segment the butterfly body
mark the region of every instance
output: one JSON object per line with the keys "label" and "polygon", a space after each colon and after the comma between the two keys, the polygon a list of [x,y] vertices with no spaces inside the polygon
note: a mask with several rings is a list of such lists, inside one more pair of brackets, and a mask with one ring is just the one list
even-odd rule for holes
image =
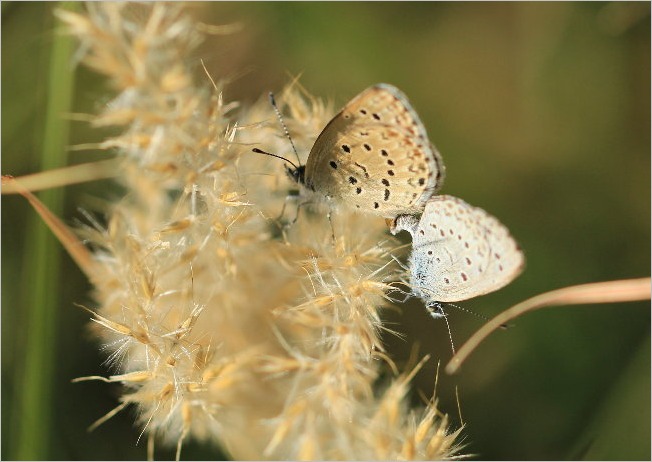
{"label": "butterfly body", "polygon": [[505,226],[492,216],[480,208],[474,207],[455,197],[443,195],[430,198],[420,218],[409,215],[397,216],[391,231],[395,234],[404,229],[412,235],[412,252],[409,258],[410,278],[413,294],[423,299],[427,306],[438,306],[438,302],[452,302],[464,300],[495,291],[505,286],[520,274],[524,265],[523,254]]}
{"label": "butterfly body", "polygon": [[429,140],[423,124],[403,93],[391,85],[379,84],[365,90],[347,104],[325,127],[311,149],[306,165],[287,171],[293,180],[326,199],[355,209],[390,218],[400,214],[415,213],[421,210],[427,201],[443,185],[444,167],[441,157]]}

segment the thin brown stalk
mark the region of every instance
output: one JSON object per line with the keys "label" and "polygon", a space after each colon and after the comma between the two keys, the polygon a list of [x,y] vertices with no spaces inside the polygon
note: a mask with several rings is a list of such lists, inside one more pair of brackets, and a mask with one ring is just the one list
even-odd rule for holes
{"label": "thin brown stalk", "polygon": [[1,194],[22,194],[21,189],[32,192],[86,182],[115,177],[118,173],[117,166],[120,159],[109,159],[100,161],[59,168],[22,176],[14,178],[15,181],[9,181],[5,182],[3,178]]}
{"label": "thin brown stalk", "polygon": [[91,281],[95,281],[96,270],[96,266],[90,251],[86,248],[76,235],[33,194],[14,178],[9,176],[2,176],[2,187],[3,191],[10,188],[25,197],[64,247],[75,262]]}
{"label": "thin brown stalk", "polygon": [[648,300],[651,296],[651,278],[646,278],[611,281],[572,286],[540,294],[515,305],[499,314],[488,322],[467,340],[446,366],[445,371],[449,374],[455,374],[469,355],[478,347],[480,343],[494,331],[509,322],[527,312],[550,306],[610,303]]}

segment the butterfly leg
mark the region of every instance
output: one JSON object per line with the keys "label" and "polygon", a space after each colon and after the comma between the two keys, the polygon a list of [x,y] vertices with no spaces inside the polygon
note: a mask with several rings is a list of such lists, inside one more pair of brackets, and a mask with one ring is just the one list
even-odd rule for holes
{"label": "butterfly leg", "polygon": [[335,237],[335,233],[332,216],[332,211],[333,210],[329,209],[327,216],[330,226],[331,230],[331,234],[333,245],[335,246],[336,241]]}
{"label": "butterfly leg", "polygon": [[[403,290],[400,288],[395,288],[396,291],[404,295],[403,299],[400,300],[396,299],[392,299],[393,302],[402,304],[404,303],[411,298],[415,296],[412,292],[408,292]],[[409,285],[406,281],[402,280],[401,280],[397,282],[399,282],[409,287]]]}
{"label": "butterfly leg", "polygon": [[[279,215],[277,216],[276,221],[281,221],[284,217],[288,202],[294,200],[299,197],[299,191],[297,190],[292,190],[288,192],[288,193],[285,197],[281,211]],[[295,222],[297,218],[293,219],[293,223]],[[297,215],[298,217],[298,212]]]}
{"label": "butterfly leg", "polygon": [[294,219],[288,224],[292,225],[295,224],[298,220],[300,212],[301,207],[302,207],[311,203],[313,203],[310,201],[305,201],[297,203],[296,212]]}

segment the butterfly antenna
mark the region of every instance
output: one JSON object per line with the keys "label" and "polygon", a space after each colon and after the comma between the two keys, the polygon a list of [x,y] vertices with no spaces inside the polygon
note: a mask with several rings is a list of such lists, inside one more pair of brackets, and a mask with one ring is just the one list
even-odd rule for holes
{"label": "butterfly antenna", "polygon": [[291,137],[288,129],[285,123],[281,113],[275,101],[274,94],[270,91],[269,96],[270,102],[283,129],[286,137],[287,137],[291,145],[300,166],[301,162],[296,148]]}
{"label": "butterfly antenna", "polygon": [[[473,311],[451,303],[446,302],[446,304],[456,308],[459,310],[470,314],[484,320],[485,322],[491,320],[487,317]],[[499,327],[506,330],[509,326],[507,324],[503,324]]]}
{"label": "butterfly antenna", "polygon": [[256,153],[262,154],[278,158],[283,160],[291,165],[296,169],[300,168],[299,167],[291,161],[288,159],[282,156],[267,152],[262,150],[258,148],[253,148],[252,151]]}

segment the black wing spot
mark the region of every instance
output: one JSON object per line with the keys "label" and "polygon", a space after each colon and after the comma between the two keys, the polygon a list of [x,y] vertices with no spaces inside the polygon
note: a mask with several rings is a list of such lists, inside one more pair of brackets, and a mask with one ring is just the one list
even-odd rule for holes
{"label": "black wing spot", "polygon": [[368,114],[367,113],[367,110],[363,108],[364,109],[360,109],[359,112],[364,115]]}
{"label": "black wing spot", "polygon": [[377,113],[373,113],[372,116],[375,120],[379,120],[381,119],[379,115]]}
{"label": "black wing spot", "polygon": [[338,167],[337,163],[334,161],[330,161],[329,164],[333,169],[337,169]]}
{"label": "black wing spot", "polygon": [[361,187],[357,187],[356,189],[356,193],[359,194],[361,194],[362,190],[362,188]]}
{"label": "black wing spot", "polygon": [[385,189],[384,194],[384,199],[385,201],[389,200],[390,194],[390,193],[389,189]]}
{"label": "black wing spot", "polygon": [[355,177],[351,176],[350,175],[349,180],[350,184],[355,184],[357,183],[357,179]]}
{"label": "black wing spot", "polygon": [[384,179],[380,182],[382,182],[382,184],[388,187],[390,186],[390,184],[388,180],[386,179]]}
{"label": "black wing spot", "polygon": [[353,164],[360,168],[363,172],[366,178],[369,178],[369,174],[365,166],[362,165],[356,162]]}
{"label": "black wing spot", "polygon": [[388,158],[387,163],[390,166],[394,166],[395,164],[393,160],[389,159]]}
{"label": "black wing spot", "polygon": [[426,180],[424,179],[426,178],[420,178],[418,181],[419,185],[422,186],[424,185]]}
{"label": "black wing spot", "polygon": [[378,202],[374,202],[374,209],[378,209],[379,208],[379,204]]}
{"label": "black wing spot", "polygon": [[387,151],[385,149],[381,149],[381,154],[382,156],[387,157],[389,155]]}
{"label": "black wing spot", "polygon": [[371,147],[369,144],[365,143],[366,144],[363,144],[364,149],[368,151],[371,151],[372,148]]}
{"label": "black wing spot", "polygon": [[387,171],[388,175],[392,176],[396,175],[395,174],[393,170],[389,170]]}
{"label": "black wing spot", "polygon": [[344,144],[344,145],[341,146],[342,150],[347,153],[350,153],[351,151],[351,149],[349,145]]}

